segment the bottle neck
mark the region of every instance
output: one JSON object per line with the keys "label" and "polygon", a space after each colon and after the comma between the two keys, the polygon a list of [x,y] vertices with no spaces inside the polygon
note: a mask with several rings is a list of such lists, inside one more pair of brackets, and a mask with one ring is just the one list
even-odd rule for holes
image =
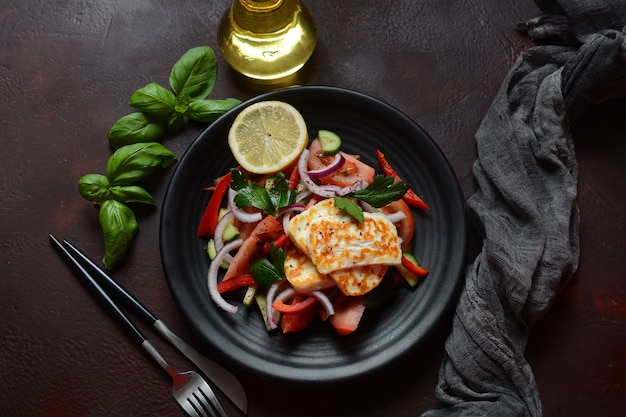
{"label": "bottle neck", "polygon": [[299,0],[235,0],[232,7],[232,13],[233,19],[236,25],[243,29],[257,34],[272,33],[282,30],[292,23],[298,10]]}

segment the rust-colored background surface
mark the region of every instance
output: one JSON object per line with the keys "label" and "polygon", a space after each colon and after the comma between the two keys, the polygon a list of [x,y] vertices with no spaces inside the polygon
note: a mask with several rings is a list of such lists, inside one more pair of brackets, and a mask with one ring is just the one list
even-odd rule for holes
{"label": "rust-colored background surface", "polygon": [[[102,173],[111,152],[105,134],[115,120],[131,111],[126,102],[133,91],[153,80],[166,86],[171,65],[189,48],[207,44],[217,50],[215,37],[217,22],[230,1],[191,0],[63,1],[3,0],[0,4],[0,312],[0,415],[10,417],[73,416],[183,416],[183,412],[170,396],[170,381],[103,311],[61,261],[48,242],[47,233],[71,240],[97,260],[104,252],[96,209],[78,195],[76,181],[86,173]],[[452,163],[467,197],[474,191],[471,167],[476,156],[473,136],[508,70],[521,52],[533,45],[511,25],[541,13],[531,0],[388,1],[308,1],[319,27],[319,42],[303,83],[330,85],[353,89],[386,101],[416,120],[436,141]],[[573,126],[580,166],[581,256],[579,271],[544,319],[532,331],[527,353],[539,386],[546,416],[624,416],[626,392],[626,304],[625,261],[626,102],[621,99],[592,108]],[[442,328],[429,345],[378,378],[331,390],[298,390],[239,374],[250,397],[249,416],[368,416],[415,416],[436,405],[434,390],[448,328]],[[125,263],[113,275],[182,336],[202,350],[171,297],[163,275],[158,248],[159,208],[139,217],[140,232]],[[218,56],[219,75],[212,97],[245,99],[256,94],[235,81],[223,60]],[[180,157],[204,126],[194,124],[164,143]],[[162,199],[170,172],[151,189],[158,203]],[[223,404],[229,416],[242,415],[224,399]],[[168,358],[175,358],[172,349],[155,339]],[[189,366],[183,359],[171,360],[178,369]],[[474,238],[469,263],[479,248]]]}

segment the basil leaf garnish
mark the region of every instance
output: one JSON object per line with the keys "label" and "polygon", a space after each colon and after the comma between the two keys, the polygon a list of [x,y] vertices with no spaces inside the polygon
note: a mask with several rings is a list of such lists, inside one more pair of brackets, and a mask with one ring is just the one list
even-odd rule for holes
{"label": "basil leaf garnish", "polygon": [[135,143],[141,143],[159,141],[165,132],[165,125],[162,118],[151,115],[141,112],[135,112],[119,118],[110,129],[107,135],[109,143],[112,147],[116,149],[122,146]]}
{"label": "basil leaf garnish", "polygon": [[78,184],[78,188],[81,195],[86,200],[96,203],[102,202],[108,199],[111,196],[110,183],[106,176],[98,174],[87,174],[80,178]]}
{"label": "basil leaf garnish", "polygon": [[153,142],[127,145],[117,149],[113,155],[109,158],[106,168],[106,175],[112,185],[129,185],[146,177],[159,167],[167,168],[176,161],[176,155],[159,143]]}
{"label": "basil leaf garnish", "polygon": [[241,103],[241,101],[233,98],[228,98],[226,99],[219,100],[197,99],[190,102],[185,113],[186,116],[197,121],[206,123],[215,121],[219,116]]}
{"label": "basil leaf garnish", "polygon": [[129,105],[145,113],[160,116],[168,116],[174,109],[177,104],[176,96],[169,90],[168,90],[157,83],[149,83],[144,87],[137,90],[133,93],[129,100]]}
{"label": "basil leaf garnish", "polygon": [[217,65],[215,56],[213,50],[209,47],[205,46],[201,46],[190,49],[174,64],[170,73],[169,82],[171,87],[177,95],[188,95],[191,99],[200,98],[204,98],[209,95],[213,88],[216,80],[217,72]]}
{"label": "basil leaf garnish", "polygon": [[110,191],[116,200],[126,203],[140,203],[147,204],[155,206],[156,204],[151,194],[141,186],[132,186],[117,186],[111,187]]}
{"label": "basil leaf garnish", "polygon": [[134,212],[127,206],[123,203],[113,200],[107,200],[101,205],[99,216],[99,221],[103,232],[105,252],[103,260],[103,264],[108,270],[112,270],[125,256],[138,230],[138,224]]}

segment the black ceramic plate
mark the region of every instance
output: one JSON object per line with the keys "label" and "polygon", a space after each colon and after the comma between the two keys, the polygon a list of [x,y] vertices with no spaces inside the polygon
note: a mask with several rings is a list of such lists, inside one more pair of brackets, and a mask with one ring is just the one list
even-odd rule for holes
{"label": "black ceramic plate", "polygon": [[[464,201],[457,179],[447,160],[433,140],[413,121],[394,108],[376,99],[356,92],[330,87],[294,87],[261,95],[237,107],[216,121],[199,136],[179,162],[167,190],[162,210],[160,244],[163,267],[174,298],[193,327],[220,359],[261,376],[296,382],[335,382],[373,373],[410,352],[439,324],[455,302],[464,276],[468,231]],[[377,167],[376,148],[380,148],[399,173],[432,207],[431,212],[415,211],[416,235],[414,254],[431,272],[415,289],[403,289],[397,298],[379,310],[366,312],[361,327],[351,335],[339,337],[328,323],[321,322],[299,334],[267,333],[256,308],[242,308],[234,315],[223,311],[211,301],[206,288],[206,275],[209,264],[204,247],[206,242],[196,237],[197,227],[210,193],[202,189],[236,165],[227,143],[228,131],[236,115],[245,105],[261,100],[282,100],[295,106],[304,116],[312,139],[319,129],[329,129],[341,135],[345,152],[360,154],[364,161]]]}

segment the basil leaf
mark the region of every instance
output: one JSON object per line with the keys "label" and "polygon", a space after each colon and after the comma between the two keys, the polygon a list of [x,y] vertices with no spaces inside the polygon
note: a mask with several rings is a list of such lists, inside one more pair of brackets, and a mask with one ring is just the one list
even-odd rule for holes
{"label": "basil leaf", "polygon": [[125,256],[138,230],[138,226],[134,212],[129,207],[122,203],[114,200],[107,200],[102,205],[100,209],[99,218],[100,224],[103,231],[105,252],[103,260],[103,264],[108,270],[112,270]]}
{"label": "basil leaf", "polygon": [[352,217],[360,223],[364,223],[364,216],[363,211],[360,206],[350,199],[343,197],[334,197],[334,203],[335,207],[343,210]]}
{"label": "basil leaf", "polygon": [[229,99],[218,100],[200,99],[192,100],[189,104],[187,109],[185,115],[194,120],[205,123],[212,122],[220,116],[237,105],[241,103],[241,101],[233,98],[227,98]]}
{"label": "basil leaf", "polygon": [[122,146],[135,143],[141,143],[159,141],[165,132],[165,128],[163,120],[158,117],[141,112],[135,112],[119,118],[110,129],[107,135],[109,143],[112,147],[116,149]]}
{"label": "basil leaf", "polygon": [[89,201],[97,203],[107,200],[111,194],[110,183],[106,176],[98,174],[87,174],[80,178],[78,184],[79,192],[83,198]]}
{"label": "basil leaf", "polygon": [[159,167],[166,168],[175,162],[177,156],[159,143],[153,142],[127,145],[120,148],[109,158],[106,168],[106,175],[112,185],[129,185],[146,177]]}
{"label": "basil leaf", "polygon": [[157,83],[149,83],[144,87],[139,89],[132,94],[129,100],[129,105],[146,113],[159,116],[167,116],[173,111],[177,103],[176,100],[176,96],[171,92]]}
{"label": "basil leaf", "polygon": [[110,190],[115,199],[121,202],[128,203],[142,203],[157,206],[153,198],[149,192],[142,187],[138,186],[113,186]]}
{"label": "basil leaf", "polygon": [[170,86],[177,95],[186,95],[192,99],[207,97],[212,90],[216,81],[217,71],[217,62],[213,51],[210,47],[204,46],[192,48],[188,51],[176,62],[172,68],[169,79]]}

